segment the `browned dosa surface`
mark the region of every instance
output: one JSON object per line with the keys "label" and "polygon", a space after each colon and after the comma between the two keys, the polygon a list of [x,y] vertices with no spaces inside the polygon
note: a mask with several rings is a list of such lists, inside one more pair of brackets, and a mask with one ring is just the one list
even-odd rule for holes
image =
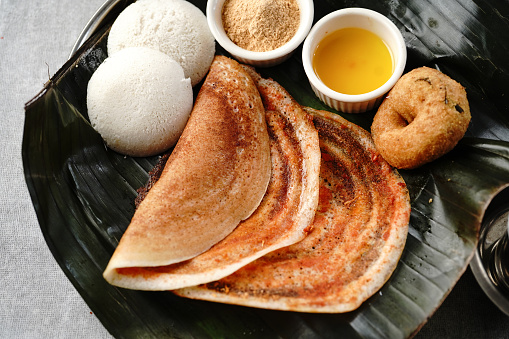
{"label": "browned dosa surface", "polygon": [[397,265],[406,241],[410,211],[409,198],[405,183],[396,171],[388,165],[375,149],[369,134],[362,129],[331,113],[307,109],[314,117],[314,123],[319,133],[321,150],[320,189],[319,205],[314,219],[312,232],[301,242],[270,253],[251,263],[219,281],[174,291],[180,296],[263,308],[307,312],[345,312],[353,310],[382,287]]}
{"label": "browned dosa surface", "polygon": [[[271,148],[271,178],[264,197],[256,211],[247,219],[241,222],[232,233],[204,253],[186,261],[166,266],[123,269],[118,272],[133,280],[147,280],[151,282],[157,281],[167,289],[175,289],[218,280],[232,273],[241,267],[272,251],[295,243],[303,239],[308,234],[318,204],[320,155],[318,133],[313,124],[311,116],[304,112],[283,88],[271,81],[256,76],[255,81],[267,105],[274,99],[262,90],[262,83],[276,84],[270,88],[277,88],[279,94],[288,97],[288,102],[277,101],[270,105],[273,110],[265,112]],[[157,165],[152,177],[157,180]]]}
{"label": "browned dosa surface", "polygon": [[104,276],[110,283],[124,287],[138,289],[167,289],[164,285],[149,279],[134,280],[128,275],[121,275],[119,269],[134,267],[150,267],[168,265],[189,259],[202,253],[231,233],[240,221],[249,217],[261,202],[269,182],[271,169],[269,138],[266,125],[264,108],[260,96],[252,79],[238,63],[226,57],[218,56],[214,59],[209,73],[198,95],[188,123],[179,141],[167,162],[160,178],[140,204],[105,271]]}

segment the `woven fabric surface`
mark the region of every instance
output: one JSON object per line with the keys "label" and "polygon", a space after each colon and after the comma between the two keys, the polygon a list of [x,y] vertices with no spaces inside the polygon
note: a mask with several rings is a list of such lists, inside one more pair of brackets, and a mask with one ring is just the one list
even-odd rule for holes
{"label": "woven fabric surface", "polygon": [[24,179],[21,151],[24,119],[24,104],[40,92],[45,83],[65,62],[80,32],[102,3],[102,0],[91,0],[82,2],[59,0],[34,1],[0,0],[0,164],[0,191],[3,197],[0,202],[0,338],[107,338],[111,337],[74,288],[55,261],[42,235]]}

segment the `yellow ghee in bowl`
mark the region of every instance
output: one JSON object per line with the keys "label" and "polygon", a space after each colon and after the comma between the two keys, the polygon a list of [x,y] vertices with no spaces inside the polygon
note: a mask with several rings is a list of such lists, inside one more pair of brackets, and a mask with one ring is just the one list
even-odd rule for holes
{"label": "yellow ghee in bowl", "polygon": [[351,27],[340,29],[329,34],[319,43],[315,50],[312,62],[315,73],[327,87],[337,92],[353,95],[367,93],[376,89],[384,84],[391,76],[394,70],[392,54],[384,41],[374,33],[364,29]]}

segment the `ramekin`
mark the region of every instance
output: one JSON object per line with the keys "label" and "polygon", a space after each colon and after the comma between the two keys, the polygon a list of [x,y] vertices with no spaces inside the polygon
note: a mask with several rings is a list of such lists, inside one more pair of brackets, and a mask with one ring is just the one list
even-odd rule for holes
{"label": "ramekin", "polygon": [[[314,93],[328,106],[342,112],[349,113],[362,113],[377,107],[381,102],[385,94],[392,88],[403,73],[406,65],[407,53],[405,42],[401,33],[394,23],[385,16],[375,11],[363,8],[345,8],[331,13],[320,19],[312,28],[304,42],[302,52],[303,67]],[[315,73],[312,63],[314,53],[317,45],[326,35],[340,29],[350,27],[362,28],[377,34],[387,45],[392,53],[394,71],[388,81],[380,87],[370,92],[356,95],[350,95],[337,92],[326,86]]]}
{"label": "ramekin", "polygon": [[300,23],[296,33],[286,44],[274,50],[263,52],[256,52],[247,50],[240,47],[231,41],[228,37],[222,25],[222,10],[225,0],[209,0],[207,3],[206,14],[209,27],[217,42],[233,57],[241,63],[248,64],[258,67],[270,67],[282,63],[290,57],[299,45],[303,42],[310,30],[314,19],[314,5],[313,0],[297,0],[300,10]]}

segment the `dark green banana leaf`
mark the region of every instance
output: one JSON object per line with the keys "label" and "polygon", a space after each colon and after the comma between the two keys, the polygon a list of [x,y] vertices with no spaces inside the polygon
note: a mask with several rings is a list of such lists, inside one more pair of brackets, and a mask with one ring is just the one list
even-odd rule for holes
{"label": "dark green banana leaf", "polygon": [[[44,237],[57,262],[92,310],[111,334],[119,338],[203,338],[280,337],[291,338],[374,337],[405,338],[415,334],[442,302],[466,268],[475,250],[481,219],[490,199],[509,184],[509,49],[509,3],[505,1],[386,0],[382,1],[315,1],[315,21],[335,9],[352,6],[371,8],[388,16],[403,32],[408,51],[407,70],[424,65],[437,68],[466,86],[471,107],[472,121],[466,136],[454,150],[440,159],[416,170],[401,171],[411,193],[412,209],[408,241],[397,269],[384,287],[357,310],[346,314],[313,314],[273,311],[184,299],[167,292],[143,292],[115,288],[104,281],[101,274],[133,214],[136,190],[146,182],[148,173],[159,157],[141,158],[126,157],[109,150],[87,121],[86,88],[90,76],[107,55],[105,44],[111,20],[132,1],[117,1],[114,9],[90,38],[46,85],[40,94],[27,104],[22,154],[26,180]],[[272,77],[283,85],[301,104],[328,110],[313,94],[302,69],[299,49],[291,59],[279,66],[261,70],[263,75]],[[374,111],[363,114],[339,114],[369,130]],[[191,1],[204,10],[207,1]]]}

